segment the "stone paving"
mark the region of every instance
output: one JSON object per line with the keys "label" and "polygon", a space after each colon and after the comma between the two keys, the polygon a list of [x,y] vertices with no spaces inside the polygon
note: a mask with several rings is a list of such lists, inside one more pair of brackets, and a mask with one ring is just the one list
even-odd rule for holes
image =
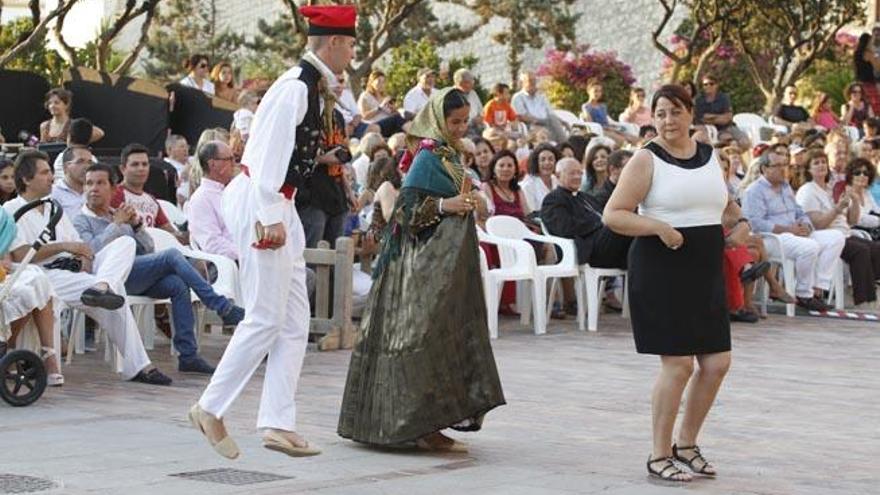
{"label": "stone paving", "polygon": [[[50,391],[32,407],[14,409],[0,402],[0,493],[14,493],[6,475],[30,476],[53,482],[56,488],[38,493],[91,494],[380,494],[667,494],[687,492],[714,494],[880,494],[876,464],[880,458],[880,324],[802,317],[773,316],[757,325],[734,326],[734,364],[705,428],[701,443],[722,474],[716,479],[701,479],[678,488],[647,479],[644,464],[650,450],[650,391],[658,365],[656,357],[635,355],[628,323],[615,315],[602,315],[599,333],[577,332],[573,322],[553,322],[548,335],[537,337],[513,320],[502,321],[501,337],[494,346],[508,404],[489,414],[482,432],[452,435],[469,443],[469,455],[368,449],[334,435],[349,352],[308,353],[300,386],[300,431],[324,449],[322,456],[296,460],[261,448],[254,426],[261,371],[228,416],[227,424],[244,453],[238,461],[226,461],[215,454],[185,420],[185,412],[203,388],[207,378],[173,373],[174,387],[164,388],[119,382],[97,352],[80,356],[65,370],[67,385]],[[175,474],[230,468],[275,476],[273,481],[236,485],[192,480]],[[226,338],[207,336],[201,340],[208,358],[218,359]],[[165,371],[173,368],[167,345],[160,345],[150,354]],[[247,482],[246,473],[227,473],[226,482]]]}

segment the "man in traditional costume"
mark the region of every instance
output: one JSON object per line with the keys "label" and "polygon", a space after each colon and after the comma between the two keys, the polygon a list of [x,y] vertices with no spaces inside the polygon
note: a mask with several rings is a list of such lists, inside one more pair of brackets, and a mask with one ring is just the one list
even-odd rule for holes
{"label": "man in traditional costume", "polygon": [[246,316],[236,330],[208,386],[189,414],[190,420],[206,437],[217,452],[227,458],[236,458],[240,451],[225,430],[222,418],[262,361],[268,356],[257,426],[263,432],[263,446],[293,456],[317,455],[321,451],[296,433],[296,411],[295,394],[307,344],[310,314],[306,286],[305,235],[293,201],[297,189],[305,184],[316,168],[340,164],[334,149],[328,149],[328,138],[334,134],[332,115],[334,105],[329,83],[348,66],[354,54],[356,9],[349,5],[328,6],[304,6],[299,11],[310,20],[308,50],[299,64],[286,72],[268,90],[254,118],[242,161],[243,173],[230,182],[223,195],[222,208],[224,219],[239,248],[242,285]]}

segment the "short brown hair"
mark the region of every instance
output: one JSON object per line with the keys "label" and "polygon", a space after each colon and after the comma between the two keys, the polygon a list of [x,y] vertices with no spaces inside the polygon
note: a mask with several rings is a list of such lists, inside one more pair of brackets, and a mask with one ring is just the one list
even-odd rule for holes
{"label": "short brown hair", "polygon": [[69,107],[71,106],[73,97],[72,92],[63,88],[53,88],[46,93],[44,101],[44,105],[48,106],[49,101],[53,96],[59,99]]}
{"label": "short brown hair", "polygon": [[804,167],[803,174],[806,181],[812,181],[813,177],[809,169],[814,159],[824,158],[826,162],[826,166],[829,170],[830,174],[830,167],[828,164],[828,157],[822,148],[813,148],[808,151],[807,154],[806,166]]}
{"label": "short brown hair", "polygon": [[660,98],[665,98],[670,101],[673,105],[679,108],[683,108],[692,113],[694,106],[693,100],[683,86],[676,84],[668,84],[663,86],[653,94],[651,105],[651,110],[652,114],[655,112],[657,104]]}

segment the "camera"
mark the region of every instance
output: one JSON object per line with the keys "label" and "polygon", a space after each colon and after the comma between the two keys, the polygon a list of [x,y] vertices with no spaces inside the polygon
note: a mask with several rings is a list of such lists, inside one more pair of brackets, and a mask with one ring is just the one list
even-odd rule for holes
{"label": "camera", "polygon": [[334,154],[338,160],[342,163],[347,163],[351,161],[353,157],[349,150],[344,146],[340,145],[330,150],[327,154]]}

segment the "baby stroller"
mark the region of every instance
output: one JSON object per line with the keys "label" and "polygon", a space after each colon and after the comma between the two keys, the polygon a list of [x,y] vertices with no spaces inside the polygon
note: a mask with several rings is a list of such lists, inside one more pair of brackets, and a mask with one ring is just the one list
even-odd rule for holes
{"label": "baby stroller", "polygon": [[[38,400],[44,392],[47,384],[47,374],[42,359],[34,352],[18,349],[8,352],[8,340],[11,334],[2,314],[3,309],[0,305],[0,398],[11,406],[27,406]],[[54,239],[55,227],[61,218],[63,211],[58,203],[50,199],[41,199],[30,202],[16,211],[13,219],[0,207],[0,256],[5,256],[16,235],[16,221],[27,212],[46,203],[50,209],[50,220],[43,231],[34,242],[24,258],[0,285],[0,302],[4,301],[9,295],[17,279],[39,249]]]}

